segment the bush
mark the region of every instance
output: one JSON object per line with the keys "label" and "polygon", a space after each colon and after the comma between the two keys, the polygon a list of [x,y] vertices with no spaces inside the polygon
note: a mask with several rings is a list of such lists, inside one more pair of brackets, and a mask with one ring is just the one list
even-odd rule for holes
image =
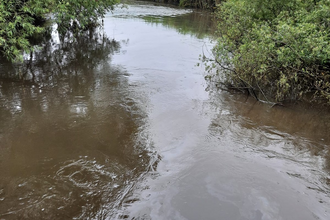
{"label": "bush", "polygon": [[46,31],[45,22],[50,21],[57,23],[58,30],[61,34],[65,34],[69,30],[77,33],[81,30],[96,25],[100,18],[102,18],[108,10],[112,10],[114,5],[120,0],[37,0],[2,0],[0,3],[0,55],[2,55],[11,61],[23,61],[23,51],[28,53],[35,48],[30,44],[30,39]]}
{"label": "bush", "polygon": [[3,0],[0,4],[0,53],[5,56],[8,60],[22,59],[22,50],[28,52],[32,49],[28,39],[32,36],[36,34],[42,33],[44,29],[36,24],[36,20],[39,18],[41,21],[45,14],[49,13],[49,9],[45,6],[50,3],[48,0],[44,1],[12,0]]}
{"label": "bush", "polygon": [[218,70],[218,74],[223,74],[223,83],[230,87],[243,89],[254,95],[258,99],[281,101],[288,99],[299,99],[308,94],[313,94],[313,100],[327,99],[330,104],[330,28],[330,2],[325,0],[228,0],[220,5],[217,12],[219,38],[216,45],[213,49],[214,60],[217,65],[212,65]]}
{"label": "bush", "polygon": [[178,0],[181,7],[191,7],[203,9],[213,9],[215,6],[215,0]]}

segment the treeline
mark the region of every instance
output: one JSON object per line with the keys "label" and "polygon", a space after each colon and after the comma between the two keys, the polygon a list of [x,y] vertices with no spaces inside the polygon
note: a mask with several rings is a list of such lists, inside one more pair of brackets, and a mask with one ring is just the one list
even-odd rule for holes
{"label": "treeline", "polygon": [[207,9],[214,10],[217,3],[220,3],[220,0],[217,1],[213,0],[179,0],[179,5],[183,7],[191,7],[203,9]]}
{"label": "treeline", "polygon": [[218,25],[217,32],[218,39],[216,45],[213,49],[213,58],[204,57],[205,62],[212,61],[207,68],[217,71],[212,76],[217,79],[218,83],[230,88],[238,89],[249,93],[259,100],[279,103],[288,100],[298,100],[304,98],[310,100],[330,103],[330,0],[227,0],[220,3],[216,11],[216,16]]}
{"label": "treeline", "polygon": [[217,7],[215,6],[221,2],[221,0],[152,0],[158,2],[169,3],[179,5],[182,7],[193,8],[205,9],[209,10],[213,10]]}
{"label": "treeline", "polygon": [[[40,35],[46,33],[52,23],[57,23],[57,31],[63,36],[69,31],[77,33],[81,30],[87,29],[97,25],[99,19],[103,17],[107,11],[112,9],[115,4],[119,2],[118,0],[41,0],[0,0],[0,55],[11,61],[23,60],[23,55],[22,51],[29,53],[35,48],[32,41]],[[48,21],[49,25],[45,25]]]}

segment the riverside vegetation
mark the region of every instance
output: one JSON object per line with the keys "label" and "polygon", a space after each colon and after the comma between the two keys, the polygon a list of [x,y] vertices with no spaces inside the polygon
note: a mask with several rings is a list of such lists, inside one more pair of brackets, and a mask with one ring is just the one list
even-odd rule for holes
{"label": "riverside vegetation", "polygon": [[2,0],[0,3],[0,54],[12,62],[24,60],[22,51],[29,53],[35,49],[33,42],[39,36],[49,33],[51,25],[49,23],[57,23],[57,30],[63,38],[68,31],[75,34],[79,34],[79,31],[88,29],[94,27],[98,24],[99,19],[103,17],[108,10],[112,10],[115,4],[119,2],[118,0]]}
{"label": "riverside vegetation", "polygon": [[213,50],[213,58],[201,57],[205,62],[213,61],[207,65],[207,70],[214,70],[208,77],[217,80],[218,84],[226,87],[242,90],[247,92],[259,100],[280,103],[284,101],[304,99],[330,104],[330,1],[326,0],[225,0],[220,4],[215,12],[218,24],[217,33],[218,38],[217,43]]}

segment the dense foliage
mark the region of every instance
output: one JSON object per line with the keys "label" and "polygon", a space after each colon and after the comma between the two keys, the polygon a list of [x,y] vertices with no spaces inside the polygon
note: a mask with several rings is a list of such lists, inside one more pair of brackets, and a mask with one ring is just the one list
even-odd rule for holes
{"label": "dense foliage", "polygon": [[213,50],[215,61],[211,66],[215,68],[223,83],[231,87],[247,91],[258,99],[279,101],[297,99],[311,95],[314,100],[327,100],[330,104],[330,1],[326,0],[227,0],[220,4],[216,13],[218,22],[218,33],[219,37],[216,45]]}
{"label": "dense foliage", "polygon": [[[213,9],[215,7],[216,1],[214,0],[177,0],[179,1],[179,5],[183,7],[192,7],[204,9]],[[219,2],[221,1],[219,0],[218,0]]]}
{"label": "dense foliage", "polygon": [[216,4],[220,3],[223,0],[151,0],[154,1],[173,4],[179,5],[182,7],[193,8],[206,9],[211,10],[215,9]]}
{"label": "dense foliage", "polygon": [[109,9],[110,11],[119,0],[2,0],[0,3],[0,55],[5,56],[8,60],[15,61],[24,59],[22,51],[29,52],[35,48],[31,44],[31,39],[37,35],[44,33],[48,27],[44,24],[48,21],[57,23],[59,33],[64,34],[69,30],[72,31],[76,31],[88,28],[95,25],[105,14]]}

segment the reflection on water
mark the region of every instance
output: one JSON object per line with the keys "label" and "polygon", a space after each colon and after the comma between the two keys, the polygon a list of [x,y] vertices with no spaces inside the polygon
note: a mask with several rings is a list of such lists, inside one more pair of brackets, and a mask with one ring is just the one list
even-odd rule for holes
{"label": "reflection on water", "polygon": [[147,135],[144,131],[145,115],[140,108],[140,96],[129,84],[127,78],[128,74],[123,70],[110,64],[111,55],[119,50],[122,43],[108,38],[100,32],[92,32],[79,36],[76,41],[67,40],[60,42],[53,40],[43,42],[42,50],[30,55],[23,65],[14,66],[2,61],[1,70],[0,95],[0,219],[83,219],[92,218],[102,219],[112,215],[115,207],[119,206],[122,199],[141,175],[150,169],[152,151]]}
{"label": "reflection on water", "polygon": [[152,5],[151,3],[140,1],[134,1],[128,6],[130,10],[123,8],[119,8],[114,11],[114,17],[126,19],[137,19],[135,18],[143,19],[146,23],[156,25],[160,25],[164,27],[171,28],[175,29],[178,33],[185,35],[188,34],[192,36],[200,39],[209,37],[211,33],[215,32],[215,23],[213,20],[213,14],[207,11],[199,10],[184,9],[175,7],[170,8],[172,5],[164,4],[158,4]]}
{"label": "reflection on water", "polygon": [[[297,104],[288,104],[284,107],[280,106],[273,107],[256,101],[252,98],[239,94],[233,95],[214,95],[214,103],[222,103],[220,113],[214,121],[212,128],[217,132],[224,133],[230,127],[237,123],[240,129],[233,128],[233,132],[242,132],[235,135],[242,137],[242,143],[245,136],[254,141],[253,145],[258,146],[267,147],[267,142],[273,142],[277,140],[286,140],[286,150],[302,155],[306,153],[310,156],[320,156],[325,159],[325,167],[330,174],[328,157],[330,141],[329,130],[330,132],[330,118],[329,109],[314,107],[308,104],[301,103]],[[249,135],[256,132],[258,136],[254,137]],[[226,124],[220,127],[219,121]],[[290,143],[293,146],[289,147]]]}
{"label": "reflection on water", "polygon": [[281,167],[282,171],[292,178],[303,179],[306,183],[307,187],[326,194],[330,191],[330,183],[329,179],[330,171],[330,153],[329,149],[330,143],[329,133],[330,129],[330,119],[328,109],[319,109],[306,104],[300,103],[299,105],[289,104],[285,107],[276,106],[276,107],[261,103],[250,97],[239,94],[230,95],[223,92],[221,96],[217,92],[213,97],[214,103],[221,103],[221,105],[215,105],[219,114],[214,118],[210,127],[211,134],[221,138],[232,139],[236,144],[233,150],[239,152],[243,152],[248,155],[255,154],[264,158],[275,166],[283,166],[281,164],[290,164],[290,167]]}
{"label": "reflection on water", "polygon": [[215,30],[215,24],[212,19],[212,14],[205,12],[196,12],[192,13],[188,13],[183,15],[179,17],[165,16],[160,17],[154,16],[146,16],[142,18],[148,23],[155,24],[160,24],[166,27],[176,29],[179,33],[184,35],[189,34],[200,39],[204,38],[209,37],[211,33]]}

